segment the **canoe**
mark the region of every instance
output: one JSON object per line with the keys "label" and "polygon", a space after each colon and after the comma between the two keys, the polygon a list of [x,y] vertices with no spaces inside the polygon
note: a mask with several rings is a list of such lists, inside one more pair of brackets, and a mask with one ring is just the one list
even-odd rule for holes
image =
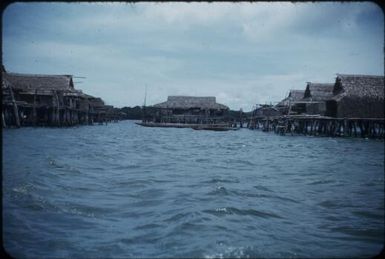
{"label": "canoe", "polygon": [[191,128],[197,130],[206,130],[221,131],[236,130],[239,128],[231,127],[227,126],[227,124],[195,124],[175,123],[166,123],[146,122],[136,122],[136,124],[141,126],[148,127],[163,127],[184,128]]}
{"label": "canoe", "polygon": [[219,126],[211,125],[209,126],[203,126],[193,127],[194,130],[203,130],[220,131],[226,131],[233,130],[237,130],[240,128],[233,127],[223,126]]}

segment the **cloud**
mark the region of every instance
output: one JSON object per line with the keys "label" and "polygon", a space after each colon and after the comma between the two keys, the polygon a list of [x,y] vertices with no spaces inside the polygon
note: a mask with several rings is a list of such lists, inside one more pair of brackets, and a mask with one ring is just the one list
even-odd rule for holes
{"label": "cloud", "polygon": [[384,69],[383,50],[383,13],[374,3],[272,3],[268,2],[252,3],[173,3],[107,3],[90,4],[86,3],[16,3],[7,8],[3,15],[3,60],[7,69],[16,72],[32,73],[73,74],[87,77],[78,87],[91,94],[99,95],[109,103],[118,106],[142,104],[145,84],[149,90],[148,103],[164,102],[168,95],[184,94],[216,96],[218,101],[237,109],[249,110],[255,103],[278,102],[292,88],[304,88],[306,81],[333,82],[336,73],[382,74]]}

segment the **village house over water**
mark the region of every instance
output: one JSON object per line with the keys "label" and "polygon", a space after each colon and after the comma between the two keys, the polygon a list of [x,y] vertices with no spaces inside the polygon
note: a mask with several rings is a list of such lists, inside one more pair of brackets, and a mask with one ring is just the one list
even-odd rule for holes
{"label": "village house over water", "polygon": [[249,126],[252,129],[260,128],[266,131],[274,131],[281,134],[290,133],[296,133],[314,135],[339,136],[358,136],[365,137],[384,138],[384,76],[338,74],[334,83],[318,83],[308,82],[306,86],[305,90],[291,90],[288,96],[276,105],[263,105],[257,108],[250,119]]}
{"label": "village house over water", "polygon": [[225,130],[229,128],[229,108],[225,105],[216,102],[216,98],[211,96],[207,97],[185,96],[168,96],[167,101],[151,106],[152,112],[150,115],[146,114],[143,121],[138,125],[154,127],[154,126],[161,127],[188,127],[197,129],[211,127],[209,128],[217,130],[221,129]]}
{"label": "village house over water", "polygon": [[[225,105],[216,102],[216,97],[212,96],[201,97],[195,96],[168,96],[167,101],[149,106],[142,106],[142,121],[138,125],[150,127],[171,127],[216,130],[234,130],[246,123],[249,129],[261,129],[265,131],[273,131],[280,134],[299,134],[333,136],[356,136],[363,137],[384,138],[385,134],[384,125],[384,76],[337,74],[336,78],[334,83],[327,83],[307,82],[304,89],[292,89],[286,98],[275,105],[261,104],[246,117],[241,109],[238,116]],[[97,123],[101,124],[125,118],[122,110],[106,104],[100,97],[95,97],[75,88],[72,75],[46,75],[9,73],[2,66],[2,127],[41,126],[63,126],[86,125]]]}
{"label": "village house over water", "polygon": [[3,127],[16,126],[71,126],[84,124],[103,123],[119,120],[120,113],[113,106],[105,105],[104,101],[100,98],[83,93],[81,90],[75,89],[72,75],[42,75],[30,74],[8,73],[2,66],[2,123]]}

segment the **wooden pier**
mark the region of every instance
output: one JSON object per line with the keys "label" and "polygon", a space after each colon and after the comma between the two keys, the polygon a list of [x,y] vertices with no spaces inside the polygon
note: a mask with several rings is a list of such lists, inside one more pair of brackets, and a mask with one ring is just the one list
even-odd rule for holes
{"label": "wooden pier", "polygon": [[324,116],[300,115],[284,115],[286,116],[264,117],[256,117],[251,119],[249,123],[249,129],[260,129],[263,131],[272,131],[280,135],[290,134],[292,135],[297,134],[318,136],[341,137],[351,137],[374,138],[385,139],[385,127],[384,118],[336,118]]}

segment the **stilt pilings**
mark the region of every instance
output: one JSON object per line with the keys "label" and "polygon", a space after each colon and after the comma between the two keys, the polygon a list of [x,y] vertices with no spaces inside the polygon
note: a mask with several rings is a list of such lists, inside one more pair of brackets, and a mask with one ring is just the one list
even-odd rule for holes
{"label": "stilt pilings", "polygon": [[343,137],[381,138],[383,139],[385,134],[385,127],[384,118],[336,118],[321,116],[311,116],[285,115],[287,116],[265,117],[256,117],[251,119],[249,123],[249,129],[261,129],[266,132],[272,131],[278,134],[284,135],[285,134],[292,134],[290,135],[298,134],[316,136]]}

